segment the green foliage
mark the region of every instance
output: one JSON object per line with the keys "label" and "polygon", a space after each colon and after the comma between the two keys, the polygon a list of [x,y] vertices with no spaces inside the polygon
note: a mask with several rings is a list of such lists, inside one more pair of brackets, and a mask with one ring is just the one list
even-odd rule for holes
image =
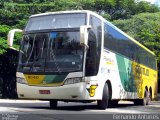
{"label": "green foliage", "polygon": [[79,6],[80,4],[81,6],[84,10],[89,10],[96,11],[95,4],[95,0],[76,0],[80,2]]}
{"label": "green foliage", "polygon": [[6,10],[0,9],[0,24],[5,24],[11,26],[12,26],[18,23],[19,19],[22,19],[24,17],[23,13],[19,13],[15,12],[11,11],[13,12]]}
{"label": "green foliage", "polygon": [[7,41],[5,39],[1,38],[0,39],[0,46],[1,50],[0,48],[0,54],[1,54],[5,53],[7,48],[8,48],[7,43]]}
{"label": "green foliage", "polygon": [[9,32],[10,28],[9,26],[5,25],[0,25],[0,54],[1,54],[5,53],[7,48],[8,48],[6,38],[7,40],[7,33]]}
{"label": "green foliage", "polygon": [[105,18],[105,19],[110,21],[111,20],[111,16],[108,14],[101,14],[101,16]]}
{"label": "green foliage", "polygon": [[110,15],[112,19],[112,20],[119,19],[127,19],[132,17],[133,15],[144,12],[151,12],[149,13],[158,12],[159,10],[159,8],[157,6],[149,4],[150,3],[144,2],[140,2],[136,3],[135,0],[95,0],[95,6],[94,4],[95,11],[100,12],[104,12],[110,14]]}
{"label": "green foliage", "polygon": [[0,25],[0,37],[6,38],[7,36],[7,34],[11,28],[9,26],[5,25]]}
{"label": "green foliage", "polygon": [[14,26],[15,28],[24,29],[26,24],[27,24],[28,19],[27,21],[27,19],[22,19],[24,20],[19,20],[19,23]]}
{"label": "green foliage", "polygon": [[149,12],[153,13],[151,12],[158,12],[159,10],[159,8],[152,4],[147,3],[149,2],[142,1],[138,3],[136,7],[136,11],[139,13]]}
{"label": "green foliage", "polygon": [[37,3],[32,2],[34,3],[25,4],[21,3],[23,4],[13,3],[6,3],[5,5],[5,9],[8,10],[13,11],[20,14],[21,13],[23,13],[23,18],[25,18],[33,14],[41,13],[49,11],[55,11],[55,7],[56,7],[54,3],[45,3],[41,4]]}
{"label": "green foliage", "polygon": [[76,1],[70,0],[55,0],[54,5],[55,3],[55,8],[54,9],[58,11],[61,10],[71,10],[76,8],[77,6],[79,9],[79,6],[81,10],[81,5],[80,7],[79,2],[77,3]]}
{"label": "green foliage", "polygon": [[97,11],[104,11],[110,13],[111,12],[111,8],[112,10],[116,5],[115,1],[116,2],[115,0],[95,0],[95,7]]}

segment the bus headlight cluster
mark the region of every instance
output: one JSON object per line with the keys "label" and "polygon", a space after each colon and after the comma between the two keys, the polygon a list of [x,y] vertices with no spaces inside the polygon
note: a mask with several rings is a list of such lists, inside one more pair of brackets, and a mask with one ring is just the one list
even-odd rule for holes
{"label": "bus headlight cluster", "polygon": [[16,80],[18,83],[27,84],[27,81],[23,78],[17,77]]}
{"label": "bus headlight cluster", "polygon": [[71,84],[79,83],[82,82],[82,78],[81,77],[77,77],[75,78],[69,78],[65,80],[64,85]]}

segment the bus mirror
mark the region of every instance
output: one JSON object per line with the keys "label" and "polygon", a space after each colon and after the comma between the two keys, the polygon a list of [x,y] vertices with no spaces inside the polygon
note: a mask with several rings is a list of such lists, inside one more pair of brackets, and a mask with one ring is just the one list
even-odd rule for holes
{"label": "bus mirror", "polygon": [[88,48],[88,29],[92,28],[90,27],[92,26],[87,26],[83,25],[85,26],[80,26],[80,44],[83,46],[87,46]]}
{"label": "bus mirror", "polygon": [[14,30],[10,30],[7,37],[7,43],[10,48],[14,49],[16,48],[13,48],[13,43],[15,32],[22,32],[22,30],[18,29],[12,29]]}

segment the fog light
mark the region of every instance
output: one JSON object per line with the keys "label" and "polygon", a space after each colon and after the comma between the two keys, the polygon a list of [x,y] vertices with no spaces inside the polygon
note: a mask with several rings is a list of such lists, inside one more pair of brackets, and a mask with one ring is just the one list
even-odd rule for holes
{"label": "fog light", "polygon": [[90,96],[93,97],[95,96],[95,91],[97,87],[97,85],[91,85],[90,88]]}

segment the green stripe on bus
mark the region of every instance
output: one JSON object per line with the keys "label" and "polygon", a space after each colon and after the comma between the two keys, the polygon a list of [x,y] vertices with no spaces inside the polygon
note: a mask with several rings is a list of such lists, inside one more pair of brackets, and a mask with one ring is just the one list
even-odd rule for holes
{"label": "green stripe on bus", "polygon": [[44,80],[42,81],[45,82],[47,84],[55,83],[59,83],[63,82],[67,75],[46,75]]}
{"label": "green stripe on bus", "polygon": [[122,85],[125,91],[130,92],[134,92],[136,91],[134,81],[135,83],[132,70],[132,61],[131,61],[127,59],[122,56],[118,55],[116,55],[116,56],[118,67],[120,78]]}

